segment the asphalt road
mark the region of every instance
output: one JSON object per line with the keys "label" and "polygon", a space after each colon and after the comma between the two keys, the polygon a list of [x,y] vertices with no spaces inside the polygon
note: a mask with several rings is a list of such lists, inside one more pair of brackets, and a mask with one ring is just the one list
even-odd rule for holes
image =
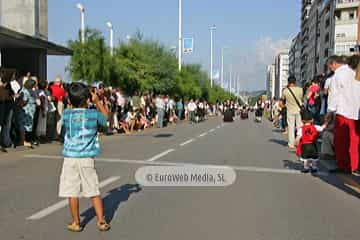
{"label": "asphalt road", "polygon": [[[300,174],[299,170],[301,166],[294,154],[289,152],[282,136],[271,129],[267,123],[257,124],[252,121],[237,121],[231,124],[223,124],[220,119],[214,118],[197,125],[184,124],[159,130],[151,130],[130,136],[101,137],[103,152],[97,163],[107,217],[111,222],[112,228],[110,232],[100,233],[96,228],[96,221],[90,202],[85,199],[81,200],[81,214],[86,227],[83,233],[70,233],[66,231],[66,225],[71,219],[65,202],[57,197],[59,176],[62,162],[60,154],[61,146],[56,144],[43,146],[33,151],[19,151],[0,155],[0,239],[54,240],[75,239],[83,240],[102,239],[123,239],[127,240],[152,239],[170,239],[174,240],[193,239],[203,239],[292,240],[338,239],[342,240],[359,239],[360,233],[360,193],[356,181],[343,176],[329,175],[324,169],[316,176]],[[178,165],[191,164],[198,166],[231,166],[236,172],[236,182],[228,187],[151,187],[137,186],[134,175],[137,169],[144,166],[164,164]]]}

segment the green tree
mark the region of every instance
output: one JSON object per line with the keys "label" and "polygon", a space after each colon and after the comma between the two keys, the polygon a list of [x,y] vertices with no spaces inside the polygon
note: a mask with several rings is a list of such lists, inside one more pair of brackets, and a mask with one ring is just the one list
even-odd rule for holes
{"label": "green tree", "polygon": [[102,81],[106,84],[110,84],[111,82],[110,78],[112,69],[111,58],[109,50],[106,46],[104,38],[100,31],[92,29],[86,29],[85,36],[85,41],[84,45],[80,40],[71,41],[70,40],[68,44],[69,48],[73,50],[73,55],[67,69],[71,74],[73,80],[82,80],[90,83],[98,81]]}
{"label": "green tree", "polygon": [[92,29],[86,29],[86,41],[84,45],[79,40],[73,41],[69,41],[69,46],[74,52],[69,65],[67,69],[71,74],[73,80],[83,80],[90,83],[100,81],[110,86],[119,87],[128,94],[132,94],[135,91],[147,91],[159,94],[166,94],[177,97],[184,97],[185,99],[196,98],[200,98],[214,102],[218,100],[222,101],[234,97],[216,85],[211,89],[209,78],[200,65],[193,64],[185,65],[180,73],[178,70],[176,55],[163,45],[155,41],[143,40],[143,36],[139,30],[127,44],[121,43],[114,51],[114,56],[110,56],[110,52],[100,31]]}

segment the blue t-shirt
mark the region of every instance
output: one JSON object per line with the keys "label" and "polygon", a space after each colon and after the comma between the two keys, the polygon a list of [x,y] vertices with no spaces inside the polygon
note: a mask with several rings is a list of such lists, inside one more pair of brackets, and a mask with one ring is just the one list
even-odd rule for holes
{"label": "blue t-shirt", "polygon": [[97,134],[97,129],[98,125],[102,126],[106,126],[107,121],[104,115],[95,109],[65,109],[63,117],[63,126],[65,129],[65,137],[63,153],[63,157],[82,158],[86,158],[95,157],[100,154],[100,147],[99,140]]}

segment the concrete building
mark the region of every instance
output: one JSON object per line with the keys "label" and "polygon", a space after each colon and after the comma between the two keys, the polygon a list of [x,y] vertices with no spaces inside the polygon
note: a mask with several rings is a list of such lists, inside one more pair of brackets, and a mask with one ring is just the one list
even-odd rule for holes
{"label": "concrete building", "polygon": [[318,42],[320,34],[319,23],[318,4],[320,0],[313,0],[310,10],[309,15],[308,21],[309,29],[309,39],[307,44],[306,53],[307,57],[306,74],[306,78],[303,80],[308,81],[310,80],[316,75],[317,71],[317,65],[319,60],[318,56],[319,50],[320,52],[319,46],[319,42]]}
{"label": "concrete building", "polygon": [[316,75],[317,75],[327,72],[326,62],[328,57],[334,54],[335,32],[335,21],[334,14],[335,10],[336,2],[332,0],[321,0],[318,2],[319,30],[319,35],[317,40],[319,49],[317,53],[317,62]]}
{"label": "concrete building", "polygon": [[271,99],[275,97],[275,65],[273,64],[267,66],[267,79],[266,86],[267,94],[268,98],[272,98]]}
{"label": "concrete building", "polygon": [[292,41],[289,52],[289,75],[294,75],[297,80],[300,84],[301,76],[301,35],[299,32],[294,39]]}
{"label": "concrete building", "polygon": [[310,77],[309,76],[308,65],[309,51],[308,47],[309,42],[310,22],[309,20],[310,16],[310,11],[314,0],[302,0],[301,15],[301,51],[301,67],[300,65],[301,71],[301,80],[299,80],[303,83],[307,81]]}
{"label": "concrete building", "polygon": [[1,62],[1,68],[17,70],[20,74],[24,74],[28,71],[42,79],[46,79],[47,74],[47,55],[72,55],[71,50],[48,41],[48,0],[0,0],[0,40]]}
{"label": "concrete building", "polygon": [[334,15],[335,17],[335,37],[334,50],[335,54],[340,55],[350,55],[354,53],[351,50],[359,43],[359,36],[360,28],[359,19],[360,7],[359,9],[360,4],[360,0],[336,0],[336,7]]}
{"label": "concrete building", "polygon": [[284,50],[284,51],[278,54],[275,59],[275,88],[274,95],[276,98],[280,98],[282,93],[282,90],[286,87],[288,83],[289,69],[289,50]]}

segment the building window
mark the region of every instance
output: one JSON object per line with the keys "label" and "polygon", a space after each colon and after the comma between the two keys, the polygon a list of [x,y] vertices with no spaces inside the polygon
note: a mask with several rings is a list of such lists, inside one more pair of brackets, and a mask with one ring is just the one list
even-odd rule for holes
{"label": "building window", "polygon": [[329,18],[326,20],[325,27],[328,28],[330,24],[330,20]]}
{"label": "building window", "polygon": [[329,51],[327,47],[324,52],[324,56],[325,58],[329,57]]}
{"label": "building window", "polygon": [[349,19],[352,20],[355,18],[355,13],[354,12],[350,12],[349,15]]}
{"label": "building window", "polygon": [[325,37],[325,42],[328,43],[330,39],[330,36],[328,32]]}
{"label": "building window", "polygon": [[336,20],[341,20],[341,11],[335,11],[335,16]]}

